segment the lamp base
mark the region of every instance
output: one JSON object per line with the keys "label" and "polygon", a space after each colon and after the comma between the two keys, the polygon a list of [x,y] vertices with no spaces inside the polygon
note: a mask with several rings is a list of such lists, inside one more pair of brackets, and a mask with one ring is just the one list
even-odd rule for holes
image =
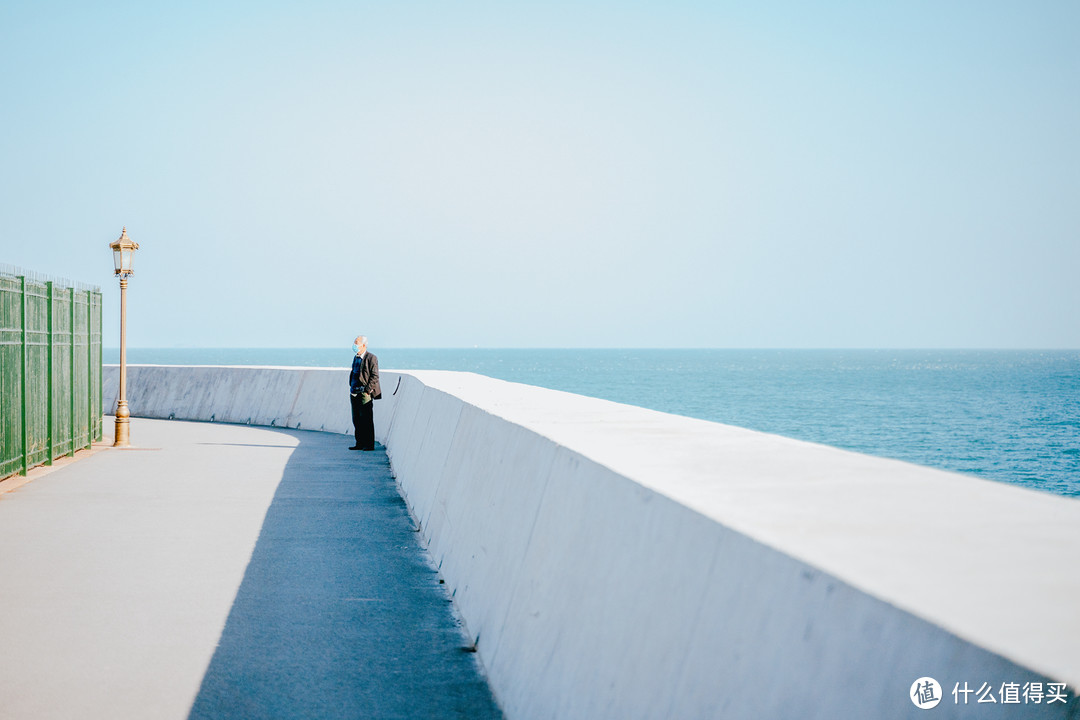
{"label": "lamp base", "polygon": [[128,409],[126,401],[122,400],[118,402],[115,418],[115,430],[113,447],[130,447],[129,432],[129,421],[130,413]]}

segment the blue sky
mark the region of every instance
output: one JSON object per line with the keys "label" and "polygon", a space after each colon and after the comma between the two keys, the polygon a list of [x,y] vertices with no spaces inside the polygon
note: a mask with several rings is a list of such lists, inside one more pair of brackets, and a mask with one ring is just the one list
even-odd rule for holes
{"label": "blue sky", "polygon": [[99,284],[106,290],[106,346],[115,346],[118,299],[107,246],[125,225],[141,245],[130,292],[129,343],[135,347],[212,346],[295,347],[348,345],[358,331],[385,347],[1080,347],[1080,136],[1080,4],[1073,2],[740,3],[336,3],[69,4],[44,2],[0,4],[0,261]]}

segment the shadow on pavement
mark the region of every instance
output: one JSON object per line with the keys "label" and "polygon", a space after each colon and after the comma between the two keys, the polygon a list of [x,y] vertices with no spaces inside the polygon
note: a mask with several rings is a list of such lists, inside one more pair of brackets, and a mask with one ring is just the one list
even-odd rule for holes
{"label": "shadow on pavement", "polygon": [[350,452],[348,436],[304,431],[286,431],[299,440],[278,487],[218,645],[188,718],[482,718],[501,717],[473,655],[462,651],[466,641],[435,570],[427,564],[405,504],[396,489],[385,452]]}

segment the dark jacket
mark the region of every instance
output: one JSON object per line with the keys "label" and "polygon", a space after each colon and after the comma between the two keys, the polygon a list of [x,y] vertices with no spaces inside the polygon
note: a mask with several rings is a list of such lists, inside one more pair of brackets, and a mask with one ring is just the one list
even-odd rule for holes
{"label": "dark jacket", "polygon": [[350,393],[355,394],[366,391],[373,399],[381,399],[381,389],[379,380],[378,361],[376,356],[370,352],[366,352],[362,360],[354,355],[350,377]]}

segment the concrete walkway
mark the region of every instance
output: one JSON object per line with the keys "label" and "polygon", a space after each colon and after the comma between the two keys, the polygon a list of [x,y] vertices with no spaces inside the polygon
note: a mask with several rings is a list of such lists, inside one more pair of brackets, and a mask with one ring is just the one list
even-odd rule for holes
{"label": "concrete walkway", "polygon": [[347,451],[351,438],[334,434],[202,423],[132,420],[135,449],[101,451],[0,496],[0,718],[139,718],[486,718],[500,715],[437,577],[428,561],[392,478],[385,454]]}

